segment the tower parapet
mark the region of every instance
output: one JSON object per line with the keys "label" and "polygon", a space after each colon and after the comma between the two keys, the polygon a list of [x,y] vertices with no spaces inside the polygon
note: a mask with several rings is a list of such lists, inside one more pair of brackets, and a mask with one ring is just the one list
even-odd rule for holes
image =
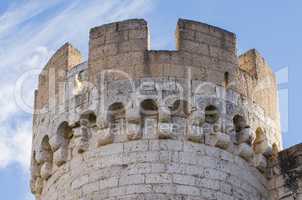
{"label": "tower parapet", "polygon": [[280,133],[280,117],[279,113],[278,104],[277,83],[275,75],[265,60],[256,49],[252,49],[243,54],[239,56],[239,72],[238,77],[239,81],[238,87],[241,88],[241,93],[248,98],[262,109],[265,116],[267,116],[272,129],[269,137],[273,138],[280,143],[277,145],[281,148],[282,144],[281,134],[274,134],[276,133]]}
{"label": "tower parapet", "polygon": [[[49,200],[58,199],[196,199],[251,199],[256,200],[271,199],[268,186],[270,160],[274,158],[276,149],[281,149],[281,139],[277,119],[272,119],[277,99],[273,95],[269,95],[270,100],[275,102],[271,107],[261,99],[266,93],[260,93],[255,102],[249,94],[251,86],[249,81],[260,80],[263,72],[257,56],[248,54],[246,62],[244,57],[236,58],[236,34],[203,23],[180,19],[177,25],[176,35],[177,49],[173,51],[157,51],[149,50],[149,40],[147,23],[141,19],[134,19],[105,25],[91,29],[90,33],[88,61],[81,63],[80,53],[68,44],[59,49],[50,60],[42,72],[41,78],[52,69],[60,71],[53,84],[47,79],[39,82],[35,103],[36,112],[33,130],[32,173],[31,188],[37,199]],[[253,71],[255,67],[259,73],[256,80]],[[243,82],[240,77],[247,77]],[[273,78],[273,73],[267,73]]]}
{"label": "tower parapet", "polygon": [[[49,104],[49,103],[59,99],[59,93],[58,95],[59,87],[60,82],[61,86],[66,80],[66,73],[74,67],[82,62],[82,58],[81,53],[70,44],[66,43],[52,56],[46,65],[43,69],[39,77],[39,80],[36,100],[35,105],[37,109],[41,109]],[[61,103],[63,102],[59,102],[59,104]]]}
{"label": "tower parapet", "polygon": [[143,69],[144,63],[145,53],[148,49],[148,45],[149,39],[148,30],[146,21],[141,19],[135,19],[133,20],[129,20],[108,24],[93,28],[90,30],[89,51],[88,65],[89,69],[89,80],[94,84],[96,80],[96,76],[98,76],[102,70],[110,69],[121,70],[136,77],[143,77]]}

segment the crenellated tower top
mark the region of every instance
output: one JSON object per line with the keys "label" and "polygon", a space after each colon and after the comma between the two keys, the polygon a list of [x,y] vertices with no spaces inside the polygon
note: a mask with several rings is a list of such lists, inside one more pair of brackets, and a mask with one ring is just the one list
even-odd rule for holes
{"label": "crenellated tower top", "polygon": [[91,198],[104,199],[112,198],[119,199],[126,197],[130,199],[141,198],[148,199],[152,196],[158,199],[191,199],[197,197],[223,199],[234,197],[244,199],[270,199],[267,185],[270,171],[269,164],[282,147],[277,99],[277,88],[274,74],[257,50],[251,50],[237,58],[235,34],[217,27],[199,22],[179,18],[176,29],[176,51],[149,50],[150,43],[147,21],[140,19],[132,19],[95,27],[90,30],[88,60],[83,62],[80,52],[68,43],[64,44],[50,59],[39,77],[39,83],[35,98],[35,110],[33,132],[32,173],[31,189],[38,199],[46,200]]}

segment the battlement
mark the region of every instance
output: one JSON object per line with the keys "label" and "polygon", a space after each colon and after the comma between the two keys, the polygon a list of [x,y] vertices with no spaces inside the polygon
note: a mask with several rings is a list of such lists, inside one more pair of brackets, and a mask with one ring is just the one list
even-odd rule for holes
{"label": "battlement", "polygon": [[37,96],[35,103],[36,109],[41,109],[49,104],[52,97],[52,101],[59,100],[59,97],[57,96],[59,89],[59,83],[66,82],[66,73],[78,64],[82,62],[82,56],[79,50],[75,49],[70,43],[66,43],[58,49],[52,57],[51,57],[39,76],[38,88],[36,96]]}
{"label": "battlement", "polygon": [[[100,26],[90,29],[88,61],[82,62],[80,52],[67,43],[54,54],[41,73],[35,99],[35,113],[33,129],[32,173],[31,188],[37,199],[49,200],[58,199],[118,199],[127,198],[188,199],[201,198],[232,199],[230,198],[261,200],[270,198],[268,185],[270,162],[282,146],[278,119],[273,118],[277,109],[276,82],[268,82],[270,92],[258,90],[257,84],[265,79],[265,74],[275,78],[260,55],[254,49],[238,58],[236,54],[236,38],[235,34],[217,27],[194,21],[182,19],[178,21],[176,31],[176,51],[149,50],[149,36],[147,22],[142,19],[133,19]],[[49,111],[38,112],[42,108]],[[258,93],[252,94],[256,88]]]}
{"label": "battlement", "polygon": [[184,19],[180,19],[177,24],[176,35],[176,45],[178,50],[183,51],[187,51],[191,53],[207,55],[211,56],[216,57],[220,54],[219,59],[222,54],[236,55],[236,38],[235,34],[217,27],[203,23]]}
{"label": "battlement", "polygon": [[[88,66],[89,81],[93,84],[97,84],[97,80],[101,73],[105,70],[111,69],[124,72],[134,79],[149,77],[168,77],[187,78],[190,76],[192,80],[200,80],[212,82],[219,85],[224,85],[225,81],[225,73],[228,73],[229,82],[235,81],[235,71],[238,66],[236,54],[236,38],[234,34],[219,28],[202,23],[188,20],[180,19],[177,24],[176,35],[177,51],[149,51],[149,35],[147,23],[144,19],[133,19],[112,23],[92,28],[90,31]],[[57,76],[53,76],[54,82],[61,82],[66,78],[64,74],[66,70],[69,71],[74,66],[82,62],[82,57],[79,51],[73,47],[69,43],[65,43],[51,58],[41,74],[38,89],[37,108],[41,108],[46,105],[46,101],[50,101],[49,92],[48,82],[50,78],[49,69],[55,70],[61,72]],[[113,79],[124,79],[127,77],[121,76],[118,72],[112,75]]]}
{"label": "battlement", "polygon": [[277,102],[274,100],[278,98],[277,91],[277,83],[275,75],[265,60],[257,50],[253,49],[239,56],[239,67],[241,76],[247,77],[241,80],[239,85],[243,86],[245,85],[244,93],[251,99],[256,103],[265,109],[266,114],[271,118],[276,121],[277,125],[279,121],[279,112]]}
{"label": "battlement", "polygon": [[248,73],[257,79],[263,77],[271,76],[274,77],[274,73],[273,73],[271,68],[270,68],[265,60],[261,55],[256,49],[252,49],[239,56],[239,65],[240,69]]}
{"label": "battlement", "polygon": [[135,74],[136,71],[142,72],[142,69],[139,69],[138,65],[142,68],[144,61],[144,54],[148,47],[149,37],[147,23],[145,20],[139,19],[135,19],[103,25],[98,27],[92,28],[90,32],[89,49],[89,53],[88,60],[90,72],[89,73],[89,79],[95,83],[96,77],[102,70],[111,69],[120,69],[126,72],[131,75]]}
{"label": "battlement", "polygon": [[[153,67],[152,63],[148,60],[149,48],[149,37],[147,24],[144,20],[134,19],[108,24],[91,29],[90,33],[89,52],[89,65],[91,73],[91,81],[95,75],[101,70],[108,69],[120,69],[130,74],[134,78],[139,78],[152,75]],[[177,50],[174,54],[178,61],[183,60],[182,62],[191,66],[194,61],[195,67],[207,64],[206,68],[214,66],[217,68],[221,67],[225,62],[227,66],[237,63],[236,56],[236,39],[234,34],[212,26],[188,20],[180,19],[177,24],[176,33]],[[161,74],[155,73],[156,77]],[[168,64],[176,64],[174,63],[165,63]],[[157,50],[157,55],[160,53]],[[146,64],[151,64],[147,67]],[[150,53],[155,54],[154,51]]]}

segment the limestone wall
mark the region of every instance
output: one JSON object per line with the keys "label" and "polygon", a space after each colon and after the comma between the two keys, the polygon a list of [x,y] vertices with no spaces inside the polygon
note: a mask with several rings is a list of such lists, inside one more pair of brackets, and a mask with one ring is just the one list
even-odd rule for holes
{"label": "limestone wall", "polygon": [[55,171],[45,184],[42,195],[44,200],[61,199],[142,199],[216,199],[268,199],[267,194],[266,181],[259,172],[252,168],[244,161],[235,157],[230,153],[206,146],[185,141],[165,140],[140,140],[131,142],[110,144],[88,152],[82,155],[77,155],[68,163]]}

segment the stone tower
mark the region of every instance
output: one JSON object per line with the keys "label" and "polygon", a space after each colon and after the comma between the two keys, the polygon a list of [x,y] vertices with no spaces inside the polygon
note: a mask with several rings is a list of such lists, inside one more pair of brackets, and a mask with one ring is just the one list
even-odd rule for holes
{"label": "stone tower", "polygon": [[31,189],[37,200],[89,200],[148,199],[176,200],[219,199],[270,200],[283,198],[281,193],[288,187],[279,184],[286,170],[279,173],[278,152],[282,148],[275,76],[257,50],[251,50],[237,58],[236,51],[236,35],[217,27],[194,21],[180,19],[176,25],[176,51],[155,51],[149,49],[149,39],[147,23],[141,19],[133,19],[99,26],[90,30],[88,61],[83,62],[80,52],[68,43],[62,46],[51,58],[40,74],[38,88],[35,93],[35,112],[33,118],[33,139],[31,169]]}

